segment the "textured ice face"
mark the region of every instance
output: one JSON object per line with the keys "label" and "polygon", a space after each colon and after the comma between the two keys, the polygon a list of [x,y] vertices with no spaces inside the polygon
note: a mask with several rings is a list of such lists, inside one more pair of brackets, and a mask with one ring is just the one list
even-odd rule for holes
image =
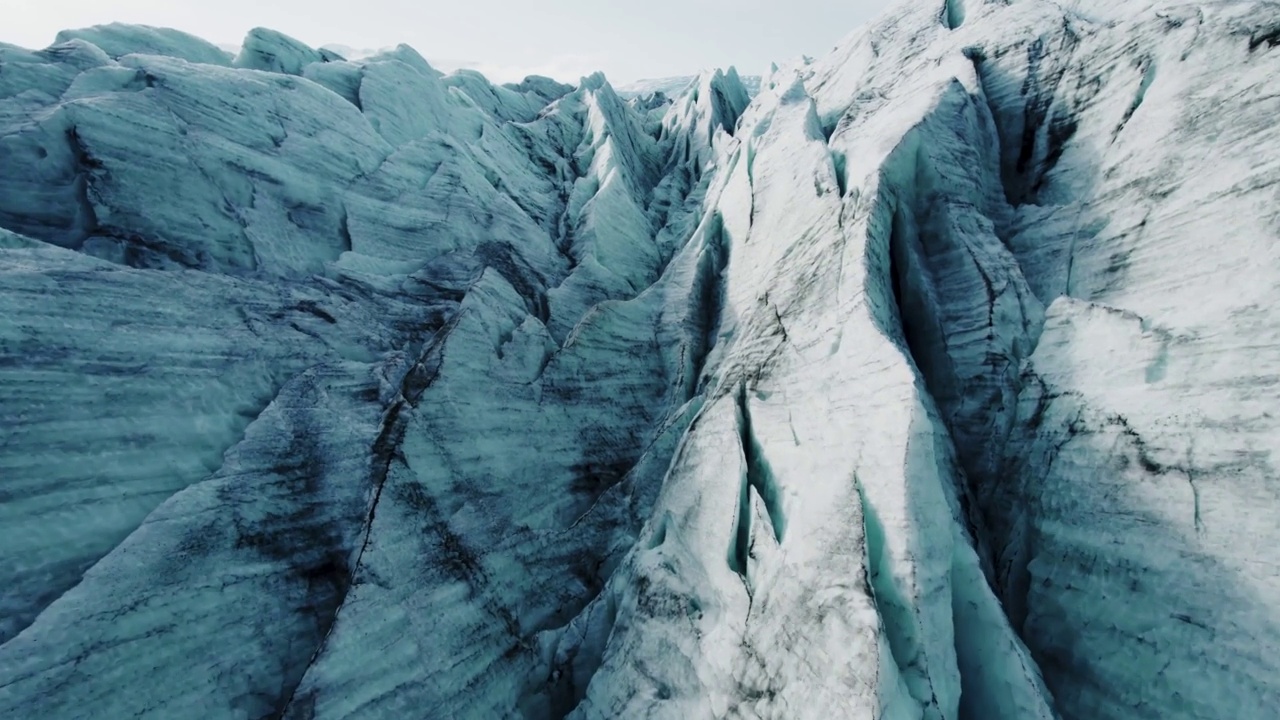
{"label": "textured ice face", "polygon": [[506,717],[1265,718],[1280,703],[1273,477],[1276,323],[1277,10],[1264,2],[1101,6],[956,1],[898,6],[824,57],[776,69],[753,95],[733,70],[690,78],[673,98],[624,99],[598,74],[571,88],[542,78],[496,87],[474,72],[443,76],[407,46],[352,60],[258,28],[236,58],[181,32],[117,25],[68,32],[41,52],[0,45],[0,277],[9,314],[0,331],[0,715],[20,717]]}
{"label": "textured ice face", "polygon": [[59,33],[55,40],[55,46],[77,40],[86,42],[100,49],[113,59],[132,54],[156,55],[176,58],[196,63],[230,66],[233,61],[232,55],[211,43],[184,32],[172,29],[116,23],[74,30],[66,30]]}

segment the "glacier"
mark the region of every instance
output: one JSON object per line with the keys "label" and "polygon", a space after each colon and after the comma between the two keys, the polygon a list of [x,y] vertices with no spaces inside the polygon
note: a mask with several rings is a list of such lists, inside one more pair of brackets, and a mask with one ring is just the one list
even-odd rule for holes
{"label": "glacier", "polygon": [[[670,98],[677,97],[697,82],[699,76],[693,75],[642,79],[621,85],[615,88],[618,95],[626,99],[635,99],[658,93]],[[759,92],[764,77],[758,75],[740,75],[739,80],[749,97],[755,97]]]}
{"label": "glacier", "polygon": [[1280,5],[1266,1],[947,0],[896,4],[822,57],[777,66],[753,88],[733,70],[704,72],[666,93],[616,91],[600,73],[571,85],[540,77],[498,86],[472,70],[443,74],[404,44],[359,58],[255,28],[235,54],[179,31],[121,24],[65,31],[45,50],[0,46],[0,505],[0,716],[20,718],[586,718],[1271,719],[1280,705],[1280,541],[1273,450],[1280,442],[1280,320],[1272,309],[1280,284]]}

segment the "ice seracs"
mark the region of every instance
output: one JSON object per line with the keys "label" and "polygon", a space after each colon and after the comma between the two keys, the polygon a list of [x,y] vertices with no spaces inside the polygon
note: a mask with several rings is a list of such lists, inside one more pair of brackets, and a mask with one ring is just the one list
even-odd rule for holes
{"label": "ice seracs", "polygon": [[473,71],[442,75],[407,45],[357,58],[254,29],[236,57],[176,31],[115,25],[65,33],[45,51],[0,45],[0,278],[10,312],[0,327],[0,586],[0,714],[28,717],[170,716],[324,718],[449,716],[756,718],[1267,718],[1280,699],[1272,457],[1277,438],[1276,195],[1280,15],[1270,3],[947,3],[897,5],[825,56],[776,67],[754,97],[734,70],[691,77],[679,94],[626,98],[598,74],[569,87],[543,77],[497,87]]}
{"label": "ice seracs", "polygon": [[[639,98],[659,94],[670,98],[674,98],[684,94],[684,91],[697,81],[699,76],[689,75],[637,80],[617,87],[618,94],[626,99]],[[759,91],[761,85],[762,77],[758,75],[746,75],[741,77],[741,82],[748,95],[754,97]]]}
{"label": "ice seracs", "polygon": [[84,41],[100,49],[113,59],[132,54],[142,54],[172,57],[196,63],[230,66],[235,56],[217,46],[193,35],[175,29],[118,23],[112,23],[86,28],[62,31],[56,36],[54,47],[76,40]]}

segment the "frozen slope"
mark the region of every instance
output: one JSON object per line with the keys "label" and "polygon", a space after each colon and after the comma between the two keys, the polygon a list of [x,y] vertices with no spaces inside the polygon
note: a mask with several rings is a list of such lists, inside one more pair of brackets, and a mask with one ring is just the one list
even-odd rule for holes
{"label": "frozen slope", "polygon": [[405,717],[921,718],[1269,718],[1280,700],[1274,473],[1277,253],[1279,7],[1266,3],[948,3],[899,5],[823,57],[775,70],[752,101],[735,72],[703,74],[672,102],[624,101],[599,74],[571,88],[541,78],[495,87],[473,72],[443,76],[406,45],[354,61],[257,28],[235,58],[180,32],[116,25],[67,32],[45,51],[0,46],[0,281],[9,310],[0,341],[0,715],[22,717],[400,718]]}
{"label": "frozen slope", "polygon": [[[702,83],[718,104],[685,103],[656,139],[600,76],[571,89],[536,77],[514,87],[492,87],[473,74],[444,78],[407,47],[355,62],[314,57],[289,38],[255,30],[237,69],[127,52],[117,61],[81,39],[40,52],[4,49],[22,74],[4,96],[4,219],[5,286],[18,307],[39,308],[4,326],[5,454],[4,646],[0,646],[0,705],[6,714],[52,717],[196,714],[221,717],[400,714],[408,707],[448,707],[463,717],[514,708],[563,713],[580,695],[539,647],[552,647],[634,537],[685,422],[709,328],[701,303],[725,258],[719,244],[687,244],[710,173],[713,136],[735,122],[747,99],[736,80],[713,74]],[[396,652],[369,644],[377,635],[397,639]],[[119,692],[143,677],[151,692]]]}
{"label": "frozen slope", "polygon": [[[1103,27],[1030,3],[997,12],[951,7],[943,22],[958,27],[895,35],[910,59],[886,52],[886,25],[846,44],[845,53],[804,71],[837,159],[848,167],[873,152],[856,139],[889,110],[921,101],[921,87],[875,76],[878,62],[914,76],[937,62],[935,100],[878,169],[893,191],[886,204],[891,266],[908,346],[955,439],[991,547],[995,586],[1021,635],[1041,663],[1061,714],[1072,717],[1262,717],[1275,702],[1275,669],[1260,661],[1277,645],[1273,628],[1274,575],[1264,570],[1270,544],[1266,492],[1271,429],[1255,421],[1275,386],[1255,378],[1269,348],[1265,325],[1251,308],[1274,287],[1274,161],[1271,157],[1275,56],[1265,52],[1275,9],[1264,5],[1173,7]],[[957,144],[945,137],[974,113],[965,94],[990,107],[1000,163],[979,188],[957,193],[963,167],[992,167],[991,128]],[[1183,350],[1197,365],[1174,371]],[[955,51],[973,61],[974,74],[958,63]],[[870,60],[871,71],[849,72]]]}

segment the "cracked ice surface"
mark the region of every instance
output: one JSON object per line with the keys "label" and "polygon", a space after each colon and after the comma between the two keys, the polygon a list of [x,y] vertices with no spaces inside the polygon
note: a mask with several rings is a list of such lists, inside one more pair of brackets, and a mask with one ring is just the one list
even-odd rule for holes
{"label": "cracked ice surface", "polygon": [[10,315],[0,326],[0,643],[0,711],[16,717],[251,717],[1266,718],[1280,701],[1272,450],[1277,445],[1276,212],[1279,11],[1269,3],[948,2],[898,5],[822,58],[776,69],[752,100],[735,71],[704,73],[675,98],[624,99],[598,74],[569,87],[541,77],[498,87],[472,72],[443,76],[406,45],[356,61],[256,28],[235,57],[182,32],[118,25],[65,32],[45,51],[0,46],[0,270]]}

